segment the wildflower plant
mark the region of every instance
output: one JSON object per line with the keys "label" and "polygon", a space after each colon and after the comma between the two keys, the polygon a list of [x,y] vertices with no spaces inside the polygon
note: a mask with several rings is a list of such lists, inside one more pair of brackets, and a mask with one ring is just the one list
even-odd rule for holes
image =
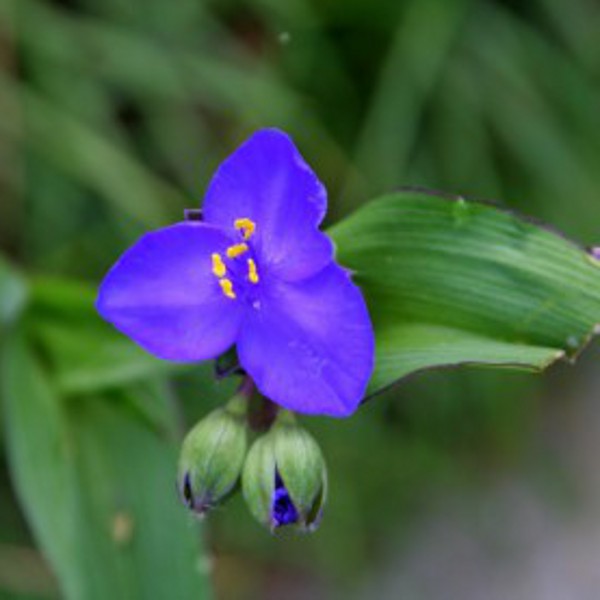
{"label": "wildflower plant", "polygon": [[[133,3],[70,0],[2,3],[2,160],[0,171],[0,434],[5,476],[0,486],[2,563],[18,562],[19,570],[1,569],[0,595],[53,596],[73,600],[104,598],[210,599],[209,571],[214,564],[186,507],[202,513],[238,492],[252,503],[252,513],[269,529],[271,513],[282,530],[315,528],[295,521],[319,489],[317,473],[300,450],[274,444],[271,434],[295,413],[295,426],[308,428],[323,448],[330,485],[318,535],[293,550],[276,542],[259,549],[253,533],[224,508],[216,534],[238,558],[216,562],[220,596],[235,595],[243,580],[252,589],[300,561],[304,575],[349,587],[372,569],[374,538],[390,538],[411,494],[418,498],[437,483],[431,464],[446,466],[442,480],[465,458],[437,440],[460,438],[465,409],[481,425],[473,435],[495,455],[529,447],[522,421],[545,409],[539,382],[503,377],[508,368],[541,371],[561,357],[573,362],[600,324],[600,255],[513,211],[527,209],[589,244],[598,244],[600,170],[597,166],[598,3],[540,1],[533,11],[509,10],[506,2],[485,2],[466,12],[463,2],[354,3],[337,9],[333,3],[251,3],[249,14],[218,2]],[[133,240],[132,232],[148,232],[181,220],[175,212],[187,205],[196,219],[208,180],[206,166],[219,163],[243,141],[248,122],[265,123],[270,119],[286,127],[305,158],[329,189],[329,212],[321,228],[334,245],[336,262],[348,270],[366,301],[375,338],[375,360],[362,403],[348,421],[298,414],[263,398],[240,364],[234,348],[218,360],[217,377],[233,375],[221,385],[210,382],[212,359],[201,368],[158,359],[102,319],[94,308],[101,276]],[[443,185],[448,193],[496,197],[499,206],[399,185]],[[16,546],[33,542],[56,577],[45,576]],[[419,418],[409,440],[398,434],[406,421],[379,422],[398,412]],[[189,442],[181,444],[182,414],[213,414],[206,426],[187,422]],[[263,467],[284,453],[298,462],[274,473]],[[430,375],[430,369],[475,364],[456,375]],[[552,380],[568,384],[584,375],[561,368]],[[577,391],[567,384],[562,400],[577,410]],[[245,381],[235,402],[223,397]],[[300,471],[306,487],[291,485]],[[193,162],[203,175],[189,179]],[[257,276],[264,282],[264,266],[256,262]],[[280,429],[287,443],[292,423]],[[252,546],[261,559],[244,557]],[[227,577],[233,566],[245,577]],[[411,395],[410,406],[393,407]],[[465,397],[464,377],[473,397]],[[418,380],[405,388],[403,378]]]}
{"label": "wildflower plant", "polygon": [[[385,197],[332,229],[333,239],[320,229],[327,207],[326,190],[285,132],[269,129],[257,132],[220,166],[208,187],[201,213],[190,211],[184,221],[145,235],[123,254],[104,279],[97,300],[97,310],[108,321],[151,354],[168,361],[191,362],[218,359],[235,349],[242,386],[230,403],[193,427],[183,443],[177,483],[182,502],[200,515],[231,495],[240,483],[252,514],[271,530],[291,524],[310,531],[319,524],[326,496],[328,472],[316,441],[296,421],[293,413],[346,418],[355,412],[366,394],[381,390],[410,373],[435,366],[473,362],[539,369],[564,356],[571,356],[590,335],[590,326],[600,321],[600,294],[593,288],[581,289],[581,281],[598,281],[598,258],[548,231],[488,205],[413,190]],[[271,416],[254,427],[249,406],[254,396],[262,398],[262,411]],[[370,313],[361,288],[352,280],[355,273],[368,294]],[[565,308],[576,295],[578,312]]]}
{"label": "wildflower plant", "polygon": [[[241,368],[265,398],[283,408],[302,413],[346,417],[354,412],[363,398],[374,364],[374,333],[362,292],[352,281],[350,272],[335,262],[333,242],[319,228],[327,210],[326,190],[285,133],[271,129],[257,132],[219,167],[206,193],[201,221],[190,220],[147,234],[122,256],[104,279],[96,306],[103,317],[149,352],[165,360],[191,362],[218,358],[235,344]],[[201,481],[192,486],[193,474],[207,455],[219,457],[228,437],[215,430],[214,415],[191,432],[184,445],[179,480],[180,493],[188,506],[201,513],[214,504],[213,490]],[[274,461],[269,475],[274,516],[286,497],[289,507],[285,517],[267,519],[273,527],[300,522],[307,524],[307,515],[288,498],[278,466]],[[307,461],[300,441],[292,488],[308,469],[316,468],[319,482],[324,478],[324,469]],[[239,439],[232,439],[231,457],[225,453],[222,463],[210,466],[222,473],[227,463],[236,463],[247,432],[239,428]],[[219,479],[220,473],[208,473],[203,482]]]}

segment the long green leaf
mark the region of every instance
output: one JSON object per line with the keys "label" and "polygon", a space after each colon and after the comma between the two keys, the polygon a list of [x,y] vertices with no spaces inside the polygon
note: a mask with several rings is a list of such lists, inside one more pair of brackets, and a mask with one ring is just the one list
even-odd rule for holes
{"label": "long green leaf", "polygon": [[27,135],[23,137],[23,132],[15,122],[8,120],[0,122],[0,135],[5,135],[12,139],[21,140],[30,148],[59,168],[72,179],[87,186],[95,191],[115,209],[121,211],[147,227],[156,227],[168,221],[167,205],[185,206],[184,196],[176,189],[153,173],[134,157],[116,140],[95,129],[73,115],[48,101],[27,84],[19,83],[0,73],[0,85],[20,99],[27,126]]}
{"label": "long green leaf", "polygon": [[0,326],[6,323],[13,321],[23,306],[27,295],[25,280],[14,270],[0,254]]}
{"label": "long green leaf", "polygon": [[179,504],[173,486],[177,450],[167,435],[161,435],[132,416],[126,391],[114,398],[96,397],[87,402],[69,403],[58,394],[23,338],[14,336],[7,345],[3,363],[4,419],[11,471],[17,491],[37,540],[58,576],[66,598],[76,600],[94,600],[142,598],[165,599],[201,599],[207,597],[207,585],[200,558],[198,533]]}
{"label": "long green leaf", "polygon": [[94,289],[82,283],[56,278],[36,278],[32,283],[32,296],[30,309],[27,314],[29,329],[36,342],[40,344],[52,365],[55,382],[61,392],[72,394],[90,393],[131,383],[157,374],[170,372],[183,368],[183,366],[154,358],[102,320],[94,308],[96,293]]}
{"label": "long green leaf", "polygon": [[450,56],[468,10],[469,3],[462,1],[448,2],[437,0],[412,0],[405,3],[405,11],[380,75],[377,87],[359,141],[357,159],[369,180],[380,189],[386,189],[397,184],[405,175],[412,147],[418,134],[422,114],[427,105],[426,101]]}
{"label": "long green leaf", "polygon": [[64,416],[58,401],[39,367],[28,352],[22,338],[11,337],[5,347],[2,365],[2,395],[4,404],[3,419],[13,481],[22,502],[27,510],[29,522],[43,551],[52,563],[68,597],[76,597],[83,588],[82,574],[76,568],[78,557],[75,552],[76,524],[70,516],[74,514],[73,500],[69,492],[73,475],[68,467],[70,452]]}
{"label": "long green leaf", "polygon": [[377,349],[376,366],[370,389],[376,391],[413,372],[428,368],[467,363],[512,366],[538,371],[562,356],[573,358],[589,339],[600,322],[600,263],[587,252],[558,234],[508,212],[487,204],[456,199],[452,200],[424,192],[406,191],[387,196],[373,202],[334,228],[332,234],[338,246],[340,262],[356,272],[356,279],[366,293],[376,331]]}

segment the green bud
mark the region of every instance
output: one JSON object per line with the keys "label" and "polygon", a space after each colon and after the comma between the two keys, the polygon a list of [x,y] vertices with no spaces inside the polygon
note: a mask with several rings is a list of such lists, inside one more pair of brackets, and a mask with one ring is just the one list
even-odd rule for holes
{"label": "green bud", "polygon": [[245,499],[253,515],[263,524],[272,530],[287,525],[296,525],[305,530],[315,530],[319,523],[326,497],[327,477],[325,462],[318,444],[308,432],[296,424],[292,414],[283,410],[269,431],[254,442],[247,456],[242,476],[242,488]]}
{"label": "green bud", "polygon": [[235,395],[226,407],[217,409],[196,424],[187,435],[182,445],[178,469],[178,488],[182,501],[192,510],[202,515],[218,503],[222,501],[234,490],[242,471],[248,443],[248,435],[246,421],[246,398]]}

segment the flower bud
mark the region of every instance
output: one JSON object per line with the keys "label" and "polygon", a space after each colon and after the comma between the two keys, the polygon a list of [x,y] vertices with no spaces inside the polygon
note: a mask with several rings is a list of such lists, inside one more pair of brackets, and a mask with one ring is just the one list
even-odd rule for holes
{"label": "flower bud", "polygon": [[196,424],[184,439],[179,460],[178,473],[178,488],[182,501],[192,510],[202,515],[227,497],[234,489],[239,479],[242,470],[247,449],[246,399],[235,395],[226,407],[217,409]]}
{"label": "flower bud", "polygon": [[282,526],[294,524],[305,530],[313,530],[318,526],[326,496],[327,478],[325,462],[318,444],[308,432],[296,424],[290,412],[282,411],[269,432],[257,439],[249,451],[244,467],[242,478],[242,488],[245,499],[253,515],[261,522],[273,530]]}

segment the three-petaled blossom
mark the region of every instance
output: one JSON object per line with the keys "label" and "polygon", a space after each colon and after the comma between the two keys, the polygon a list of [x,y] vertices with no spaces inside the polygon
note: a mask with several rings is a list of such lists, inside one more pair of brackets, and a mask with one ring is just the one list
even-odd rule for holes
{"label": "three-petaled blossom", "polygon": [[334,262],[332,242],[319,228],[326,211],[326,191],[287,135],[275,129],[258,131],[219,167],[209,186],[203,206],[203,221],[185,221],[145,235],[116,262],[102,284],[96,306],[102,316],[148,351],[165,360],[189,362],[215,358],[236,344],[240,364],[255,382],[260,392],[281,406],[298,412],[344,417],[357,409],[373,367],[374,340],[371,322],[361,292],[351,280],[349,273]]}

